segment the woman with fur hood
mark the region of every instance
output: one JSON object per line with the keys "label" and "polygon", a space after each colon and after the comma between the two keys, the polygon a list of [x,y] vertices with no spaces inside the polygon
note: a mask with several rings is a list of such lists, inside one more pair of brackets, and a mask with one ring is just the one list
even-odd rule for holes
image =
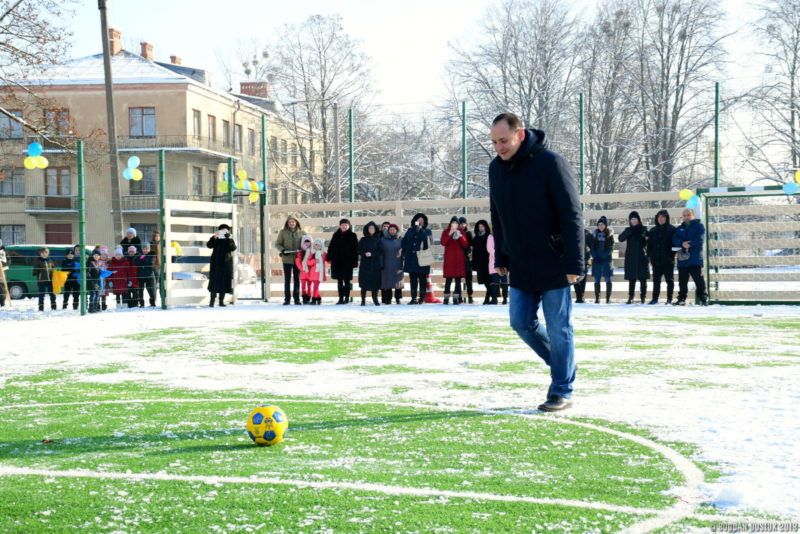
{"label": "woman with fur hood", "polygon": [[613,231],[608,225],[606,216],[601,216],[597,223],[597,227],[592,233],[590,252],[592,260],[592,275],[594,278],[595,304],[600,303],[601,279],[605,280],[606,284],[606,303],[609,303],[611,298],[613,269],[612,260],[614,245],[614,240]]}
{"label": "woman with fur hood", "polygon": [[350,300],[350,290],[353,277],[353,271],[358,265],[358,239],[351,227],[350,221],[346,218],[339,220],[339,228],[332,236],[329,242],[327,260],[331,265],[331,277],[337,280],[337,286],[339,299],[337,304],[348,304]]}
{"label": "woman with fur hood", "polygon": [[469,242],[465,233],[459,229],[458,217],[452,217],[449,225],[442,233],[440,242],[444,248],[444,254],[443,271],[445,279],[444,296],[444,304],[449,305],[451,284],[455,279],[455,289],[453,295],[453,304],[457,305],[461,304],[461,289],[462,279],[466,274],[466,260],[465,251],[469,246]]}
{"label": "woman with fur hood", "polygon": [[309,285],[310,304],[315,305],[321,305],[320,284],[326,280],[326,263],[327,256],[324,251],[324,239],[318,238],[313,240],[313,244],[298,255],[302,254],[301,267],[300,265],[301,277],[305,275]]}
{"label": "woman with fur hood", "polygon": [[653,227],[648,231],[647,252],[653,271],[653,290],[652,299],[649,303],[650,305],[657,304],[660,296],[660,283],[663,275],[667,286],[667,299],[666,304],[672,304],[674,285],[675,253],[672,249],[672,242],[676,229],[670,222],[669,212],[663,209],[656,214]]}
{"label": "woman with fur hood", "polygon": [[381,299],[383,304],[391,304],[393,291],[396,303],[400,305],[404,280],[402,253],[402,246],[399,235],[399,228],[396,224],[390,223],[381,241],[381,247],[383,258],[383,268],[381,272]]}
{"label": "woman with fur hood", "polygon": [[381,244],[381,233],[376,223],[371,221],[363,229],[363,236],[358,244],[358,252],[360,261],[359,266],[359,285],[361,292],[361,306],[366,306],[366,295],[369,290],[372,296],[373,304],[379,307],[378,292],[381,286],[381,273],[383,266],[383,256]]}
{"label": "woman with fur hood", "polygon": [[647,239],[647,229],[643,224],[637,211],[632,211],[629,215],[629,226],[619,236],[619,242],[627,242],[624,264],[624,277],[629,283],[629,298],[626,304],[633,304],[636,281],[640,282],[640,296],[641,304],[645,303],[647,291],[647,280],[651,277],[646,253]]}
{"label": "woman with fur hood", "polygon": [[486,290],[483,304],[489,304],[491,299],[491,293],[490,289],[491,279],[489,259],[489,254],[487,248],[488,239],[491,234],[489,223],[485,220],[479,220],[474,227],[474,235],[472,243],[472,260],[471,264],[472,268],[476,273],[478,283],[485,286]]}
{"label": "woman with fur hood", "polygon": [[301,290],[302,302],[305,306],[311,302],[312,295],[308,269],[304,267],[304,261],[308,261],[313,242],[313,238],[309,235],[304,235],[301,240],[300,250],[297,253],[295,259],[295,265],[299,272]]}
{"label": "woman with fur hood", "polygon": [[[413,216],[411,223],[402,240],[403,270],[410,275],[411,295],[410,305],[424,304],[427,286],[427,277],[430,273],[430,266],[420,266],[416,254],[421,250],[429,248],[432,244],[432,234],[428,226],[428,217],[423,213],[418,213]],[[419,293],[419,299],[416,298]]]}

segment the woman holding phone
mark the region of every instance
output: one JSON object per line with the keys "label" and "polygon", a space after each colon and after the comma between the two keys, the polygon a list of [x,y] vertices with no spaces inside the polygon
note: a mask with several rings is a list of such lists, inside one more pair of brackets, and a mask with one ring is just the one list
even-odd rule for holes
{"label": "woman holding phone", "polygon": [[233,258],[232,253],[237,248],[231,236],[231,228],[226,224],[220,224],[217,230],[208,241],[207,247],[211,249],[209,280],[208,289],[210,293],[210,307],[214,307],[215,298],[219,295],[219,306],[224,307],[224,298],[226,293],[233,294],[232,284],[233,274]]}

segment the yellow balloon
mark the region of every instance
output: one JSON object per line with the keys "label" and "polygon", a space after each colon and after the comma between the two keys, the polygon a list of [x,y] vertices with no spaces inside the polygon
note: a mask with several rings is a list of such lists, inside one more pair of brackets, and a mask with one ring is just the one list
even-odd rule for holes
{"label": "yellow balloon", "polygon": [[49,164],[48,159],[41,155],[34,158],[36,167],[40,169],[46,169]]}
{"label": "yellow balloon", "polygon": [[246,170],[242,169],[241,169],[237,171],[237,177],[241,180],[246,180],[247,178],[247,174]]}
{"label": "yellow balloon", "polygon": [[245,189],[245,182],[242,180],[235,182],[235,187],[238,189]]}
{"label": "yellow balloon", "polygon": [[220,193],[227,193],[229,190],[229,186],[227,182],[225,181],[221,181],[219,182],[218,183],[217,188]]}
{"label": "yellow balloon", "polygon": [[249,201],[252,203],[258,201],[259,197],[259,193],[255,192],[251,192],[249,195]]}
{"label": "yellow balloon", "polygon": [[258,186],[257,182],[253,181],[250,182],[250,187],[251,191],[258,191]]}
{"label": "yellow balloon", "polygon": [[797,170],[794,176],[794,179],[796,183],[800,184],[800,169],[798,170]]}
{"label": "yellow balloon", "polygon": [[30,156],[25,158],[23,164],[26,169],[31,170],[35,169],[36,167],[36,159]]}
{"label": "yellow balloon", "polygon": [[680,199],[687,201],[688,200],[693,196],[694,196],[694,192],[688,189],[684,189],[680,191],[679,195]]}
{"label": "yellow balloon", "polygon": [[143,174],[140,169],[136,168],[137,169],[133,169],[133,175],[132,180],[137,181],[139,181],[143,179]]}

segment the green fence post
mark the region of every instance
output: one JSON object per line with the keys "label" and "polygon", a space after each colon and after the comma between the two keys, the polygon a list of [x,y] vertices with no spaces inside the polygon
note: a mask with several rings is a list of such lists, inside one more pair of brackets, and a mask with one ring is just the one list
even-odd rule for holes
{"label": "green fence post", "polygon": [[[461,110],[461,148],[462,170],[462,197],[465,201],[468,197],[467,184],[468,167],[467,156],[467,139],[466,116],[466,101],[462,101]],[[463,208],[463,214],[467,214],[468,211],[466,205]]]}
{"label": "green fence post", "polygon": [[[719,174],[720,169],[719,162],[719,116],[720,112],[719,108],[720,100],[720,86],[719,82],[715,82],[715,104],[714,127],[714,187],[719,187]],[[719,199],[715,198],[713,203],[714,207],[719,207]],[[707,208],[706,213],[706,219],[708,223],[712,222],[708,216],[709,213]],[[719,255],[719,251],[716,247],[714,250],[714,256]],[[715,265],[715,274],[719,274],[719,267]],[[716,244],[719,236],[715,232],[714,239]],[[718,290],[718,281],[715,279],[715,290]],[[716,215],[714,223],[719,221]],[[707,284],[710,289],[710,282]]]}
{"label": "green fence post", "polygon": [[164,311],[168,307],[166,299],[166,246],[168,246],[166,239],[166,228],[165,223],[166,219],[165,204],[165,185],[166,181],[165,174],[165,149],[160,149],[158,155],[159,191],[159,203],[160,207],[159,224],[161,238],[159,252],[161,267],[159,274],[159,290],[161,302],[161,307]]}
{"label": "green fence post", "polygon": [[[354,130],[353,111],[351,107],[348,110],[349,150],[349,200],[351,204],[354,203],[355,198],[354,179]],[[350,213],[350,217],[353,217],[354,212],[351,208]]]}
{"label": "green fence post", "polygon": [[86,253],[86,219],[85,196],[84,144],[82,140],[78,140],[77,145],[77,162],[78,184],[79,220],[79,236],[80,254],[79,258],[80,272],[80,316],[87,315],[87,263],[89,259]]}
{"label": "green fence post", "polygon": [[267,278],[266,270],[268,267],[266,260],[266,245],[267,233],[265,216],[267,201],[268,185],[268,167],[266,145],[266,116],[262,114],[261,121],[261,158],[263,189],[261,192],[259,204],[260,206],[260,247],[261,269],[261,283],[262,301],[268,302],[268,294],[266,282]]}

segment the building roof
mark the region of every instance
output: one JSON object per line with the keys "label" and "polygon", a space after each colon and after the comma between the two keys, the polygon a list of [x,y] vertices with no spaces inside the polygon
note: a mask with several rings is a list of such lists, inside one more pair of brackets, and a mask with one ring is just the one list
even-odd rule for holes
{"label": "building roof", "polygon": [[[203,85],[188,77],[161,66],[155,62],[124,50],[111,58],[112,69],[114,84],[183,84],[190,83]],[[40,75],[25,79],[25,85],[102,85],[105,81],[103,61],[103,54],[97,54],[67,61],[61,64],[46,67]]]}

